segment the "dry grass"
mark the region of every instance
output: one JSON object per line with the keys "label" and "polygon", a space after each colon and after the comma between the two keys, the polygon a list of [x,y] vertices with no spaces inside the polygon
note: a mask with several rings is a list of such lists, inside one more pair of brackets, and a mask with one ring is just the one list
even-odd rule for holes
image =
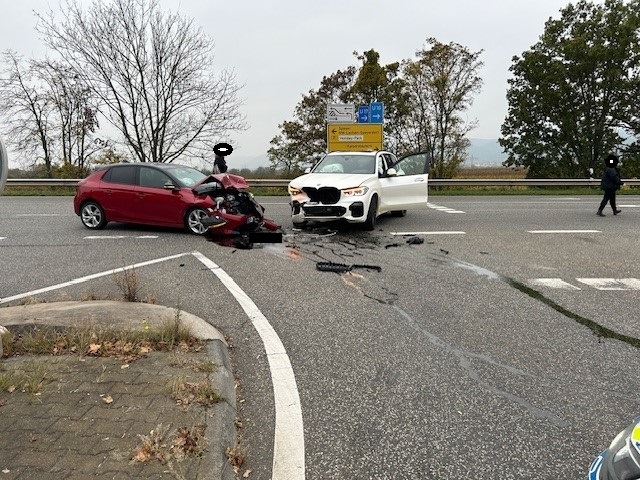
{"label": "dry grass", "polygon": [[131,362],[153,350],[162,351],[169,351],[179,348],[185,351],[198,351],[203,347],[203,343],[191,335],[190,331],[177,318],[156,328],[145,324],[140,330],[126,329],[128,330],[102,328],[95,326],[60,328],[45,326],[33,326],[15,329],[2,337],[3,357],[9,357],[15,355],[57,355],[70,354],[96,356],[114,356]]}

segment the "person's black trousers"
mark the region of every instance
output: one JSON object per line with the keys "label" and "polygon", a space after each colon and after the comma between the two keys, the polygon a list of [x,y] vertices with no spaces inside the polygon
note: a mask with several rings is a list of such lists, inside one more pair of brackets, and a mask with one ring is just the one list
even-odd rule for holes
{"label": "person's black trousers", "polygon": [[602,200],[598,211],[601,213],[609,201],[613,211],[615,212],[617,211],[616,204],[616,189],[604,189],[604,196]]}

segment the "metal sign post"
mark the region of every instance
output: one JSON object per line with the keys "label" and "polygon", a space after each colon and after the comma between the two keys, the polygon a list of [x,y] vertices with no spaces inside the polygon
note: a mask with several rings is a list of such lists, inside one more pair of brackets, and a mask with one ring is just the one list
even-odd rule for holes
{"label": "metal sign post", "polygon": [[0,140],[0,194],[2,193],[4,186],[6,182],[8,171],[8,158],[6,149],[1,139]]}

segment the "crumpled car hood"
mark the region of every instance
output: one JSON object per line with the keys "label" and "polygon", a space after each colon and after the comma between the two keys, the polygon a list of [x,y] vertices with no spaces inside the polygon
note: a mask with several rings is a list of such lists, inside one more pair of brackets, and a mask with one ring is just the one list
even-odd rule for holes
{"label": "crumpled car hood", "polygon": [[230,189],[245,190],[249,189],[249,185],[244,178],[238,175],[231,174],[225,173],[220,174],[214,174],[210,175],[192,187],[193,188],[203,184],[215,182],[221,184],[224,189]]}
{"label": "crumpled car hood", "polygon": [[290,182],[290,185],[296,188],[300,189],[304,187],[313,187],[317,188],[322,187],[334,187],[340,189],[356,187],[368,180],[376,178],[376,174],[347,174],[341,173],[337,174],[329,173],[309,173],[296,178]]}

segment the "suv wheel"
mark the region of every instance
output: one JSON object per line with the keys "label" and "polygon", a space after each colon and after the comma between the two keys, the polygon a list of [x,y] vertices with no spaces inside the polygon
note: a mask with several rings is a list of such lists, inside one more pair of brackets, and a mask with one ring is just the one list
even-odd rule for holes
{"label": "suv wheel", "polygon": [[376,225],[377,213],[378,199],[376,195],[374,195],[371,200],[369,206],[368,210],[367,217],[363,225],[363,228],[368,231],[373,231]]}

